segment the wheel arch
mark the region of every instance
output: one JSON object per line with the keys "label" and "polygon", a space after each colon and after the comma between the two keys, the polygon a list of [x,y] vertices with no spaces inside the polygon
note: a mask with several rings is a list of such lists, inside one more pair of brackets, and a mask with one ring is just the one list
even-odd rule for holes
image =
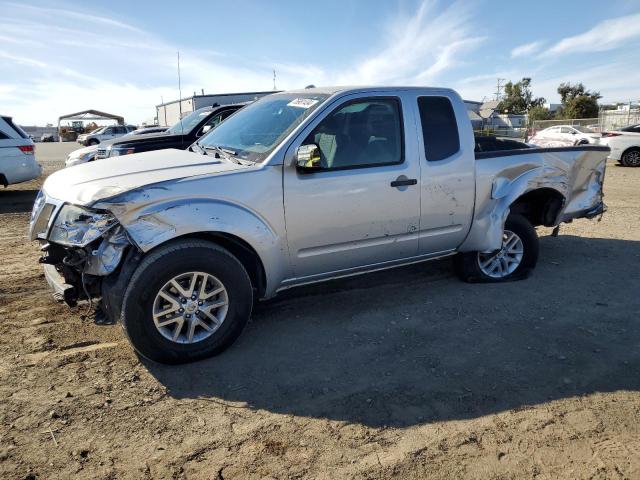
{"label": "wheel arch", "polygon": [[623,162],[624,156],[630,152],[635,151],[640,151],[640,145],[632,145],[624,150],[621,154],[620,157],[620,162]]}
{"label": "wheel arch", "polygon": [[[261,298],[265,295],[267,281],[265,267],[259,254],[250,244],[238,236],[229,233],[217,231],[205,231],[201,232],[196,232],[173,238],[171,242],[188,239],[198,239],[212,242],[226,249],[240,261],[247,272],[252,282],[253,287],[257,293],[256,298]],[[164,243],[155,247],[151,252],[165,244]]]}
{"label": "wheel arch", "polygon": [[566,202],[565,196],[553,188],[544,187],[528,191],[521,195],[512,202],[509,208],[511,213],[523,215],[533,226],[553,226],[556,224],[560,214]]}

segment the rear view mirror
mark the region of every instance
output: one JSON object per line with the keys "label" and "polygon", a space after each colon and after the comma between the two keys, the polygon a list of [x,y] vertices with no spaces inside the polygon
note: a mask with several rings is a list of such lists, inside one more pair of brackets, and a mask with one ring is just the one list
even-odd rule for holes
{"label": "rear view mirror", "polygon": [[209,132],[212,128],[212,126],[210,125],[206,125],[202,128],[201,135],[207,134],[205,133]]}
{"label": "rear view mirror", "polygon": [[303,171],[313,171],[321,169],[321,158],[319,146],[315,144],[307,144],[299,146],[296,152],[296,169]]}

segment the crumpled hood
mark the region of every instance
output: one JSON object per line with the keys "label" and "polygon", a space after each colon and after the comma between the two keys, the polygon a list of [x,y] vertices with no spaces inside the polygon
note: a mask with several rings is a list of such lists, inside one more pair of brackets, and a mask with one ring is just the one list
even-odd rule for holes
{"label": "crumpled hood", "polygon": [[105,159],[101,161],[86,163],[58,171],[48,177],[44,184],[43,189],[47,195],[58,200],[79,205],[86,205],[137,188],[166,181],[206,174],[214,174],[249,168],[243,165],[229,163],[211,156],[175,149],[162,150]]}

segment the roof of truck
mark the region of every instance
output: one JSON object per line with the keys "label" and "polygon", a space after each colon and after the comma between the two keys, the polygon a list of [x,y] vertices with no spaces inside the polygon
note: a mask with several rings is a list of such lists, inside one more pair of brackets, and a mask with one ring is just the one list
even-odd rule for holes
{"label": "roof of truck", "polygon": [[316,87],[301,89],[279,92],[287,94],[294,93],[319,94],[332,95],[338,93],[350,93],[374,91],[378,92],[383,91],[414,90],[424,90],[447,91],[453,92],[453,90],[449,88],[432,87],[422,86],[327,86],[325,87]]}

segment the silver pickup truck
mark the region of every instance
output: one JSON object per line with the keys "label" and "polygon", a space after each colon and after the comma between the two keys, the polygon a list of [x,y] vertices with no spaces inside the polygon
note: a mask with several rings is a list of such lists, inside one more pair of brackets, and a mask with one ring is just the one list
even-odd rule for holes
{"label": "silver pickup truck", "polygon": [[80,299],[101,299],[101,308],[111,321],[119,320],[135,349],[145,357],[164,363],[181,363],[213,355],[230,345],[241,333],[250,316],[254,300],[268,298],[288,287],[453,255],[459,275],[464,281],[499,282],[525,278],[537,263],[538,243],[535,226],[554,226],[580,217],[591,218],[604,212],[602,189],[608,148],[595,146],[475,152],[474,136],[463,100],[449,88],[316,88],[268,95],[236,113],[187,150],[160,150],[67,169],[50,175],[36,200],[31,217],[30,236],[43,242],[42,264],[56,298],[72,305]]}

